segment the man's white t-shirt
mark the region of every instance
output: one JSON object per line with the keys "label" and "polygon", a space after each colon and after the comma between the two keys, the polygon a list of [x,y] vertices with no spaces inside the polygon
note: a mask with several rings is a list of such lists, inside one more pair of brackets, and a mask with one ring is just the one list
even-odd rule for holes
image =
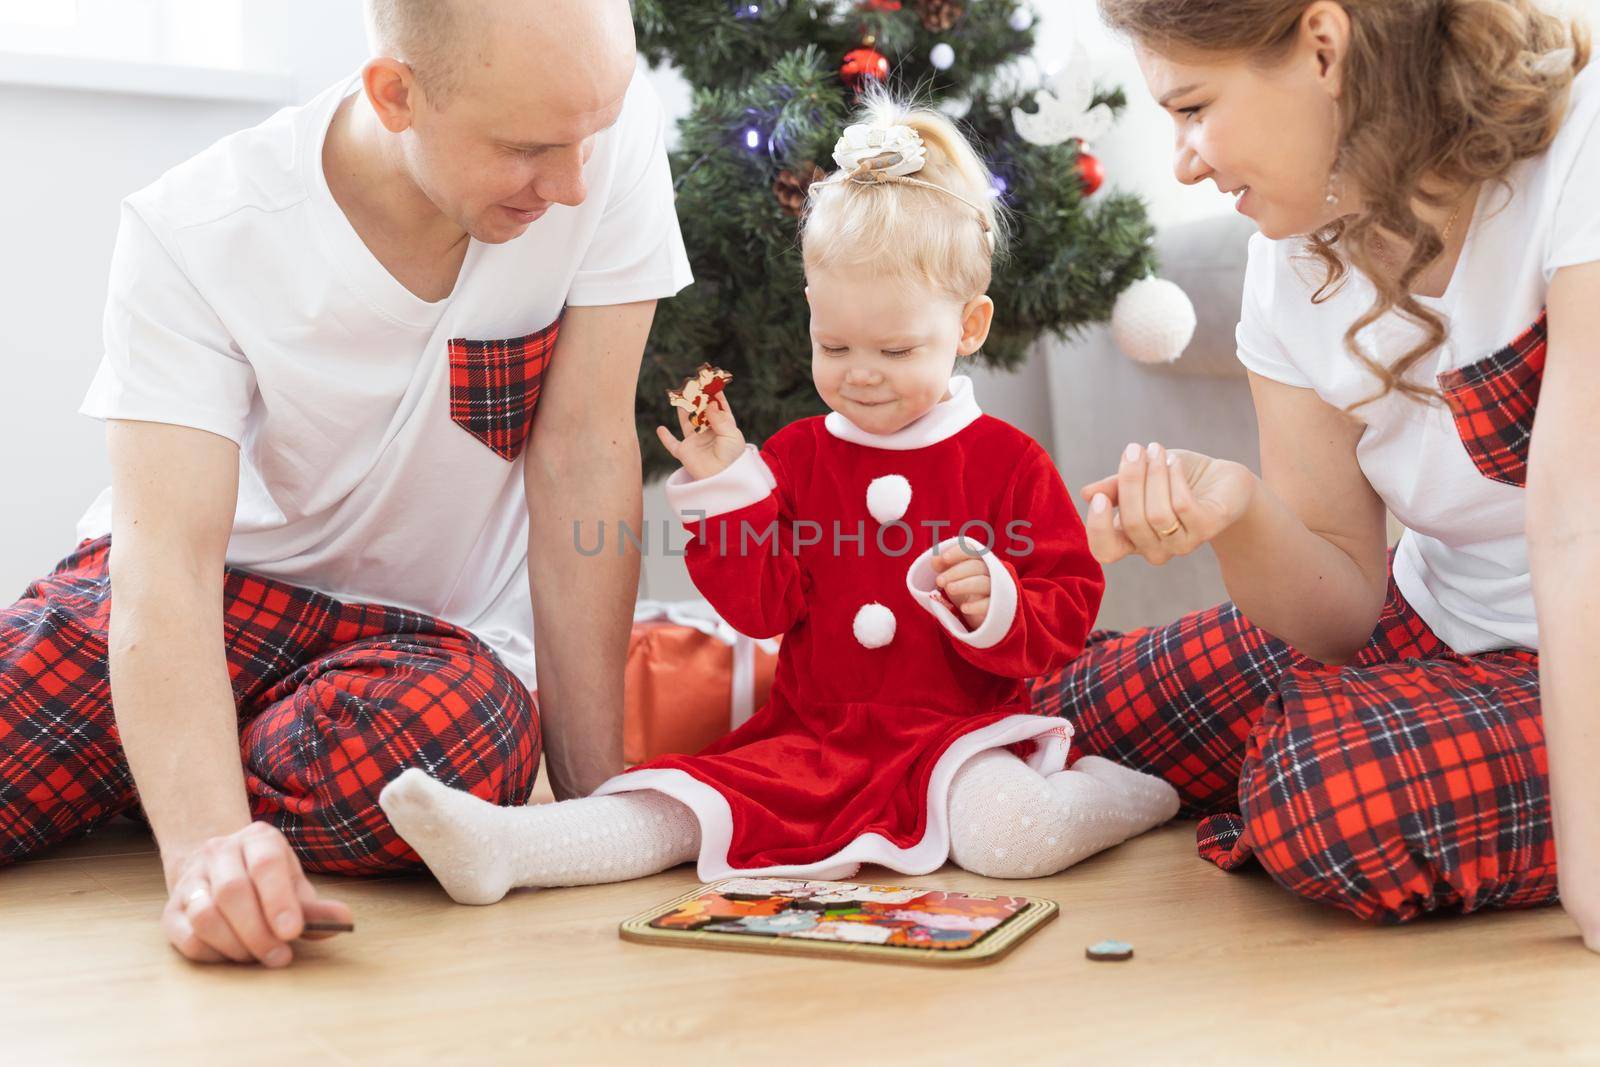
{"label": "man's white t-shirt", "polygon": [[[104,328],[105,354],[81,410],[95,417],[199,427],[240,445],[240,489],[227,564],[347,600],[407,607],[471,629],[532,689],[535,681],[527,555],[528,521],[521,450],[509,460],[452,420],[451,341],[458,354],[496,348],[460,342],[514,340],[543,332],[570,306],[610,305],[672,296],[692,280],[674,209],[661,106],[645,76],[637,74],[617,122],[599,135],[584,172],[589,195],[579,207],[554,205],[521,236],[499,245],[471,241],[453,293],[436,303],[415,297],[372,256],[330,193],[321,164],[325,135],[340,101],[360,87],[356,77],[221,141],[126,200],[112,264]],[[112,530],[109,488],[80,520],[79,536],[92,539]],[[515,409],[526,394],[495,395],[492,386],[477,410]]]}
{"label": "man's white t-shirt", "polygon": [[[1508,647],[1539,648],[1526,540],[1524,487],[1490,479],[1475,466],[1445,404],[1423,406],[1396,393],[1354,412],[1367,425],[1356,450],[1362,471],[1405,530],[1395,552],[1394,577],[1403,596],[1444,642],[1463,655]],[[1459,263],[1443,297],[1417,299],[1443,317],[1449,335],[1445,344],[1407,378],[1438,389],[1438,375],[1472,365],[1511,345],[1541,318],[1550,281],[1559,268],[1600,260],[1600,63],[1592,62],[1577,76],[1569,109],[1553,145],[1543,154],[1517,163],[1509,174],[1510,189],[1487,185],[1472,216]],[[1321,279],[1321,266],[1304,257],[1300,239],[1273,241],[1257,234],[1250,244],[1238,341],[1239,358],[1252,372],[1292,386],[1310,389],[1339,409],[1373,396],[1379,382],[1346,352],[1344,331],[1370,306],[1374,292],[1368,279],[1353,271],[1335,296],[1316,306],[1309,301]],[[1392,312],[1360,335],[1366,351],[1382,361],[1394,361],[1421,337],[1421,331]]]}

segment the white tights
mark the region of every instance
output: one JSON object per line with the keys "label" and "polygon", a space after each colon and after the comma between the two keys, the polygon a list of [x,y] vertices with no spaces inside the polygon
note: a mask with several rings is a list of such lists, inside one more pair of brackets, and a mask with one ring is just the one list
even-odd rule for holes
{"label": "white tights", "polygon": [[[511,888],[585,885],[644,877],[698,858],[699,826],[689,808],[662,793],[645,791],[520,807],[499,807],[443,784],[412,768],[385,786],[379,802],[398,833],[418,852],[450,896],[464,905],[498,902]],[[949,797],[951,859],[965,869],[987,877],[1013,879],[1046,876],[1169,820],[1178,810],[1178,796],[1166,782],[1097,757],[1083,757],[1068,770],[1043,776],[1008,751],[996,748],[973,757],[955,774]]]}

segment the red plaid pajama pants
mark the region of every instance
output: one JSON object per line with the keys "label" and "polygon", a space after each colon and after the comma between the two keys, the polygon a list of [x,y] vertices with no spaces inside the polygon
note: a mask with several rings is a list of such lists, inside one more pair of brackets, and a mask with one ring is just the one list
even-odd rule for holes
{"label": "red plaid pajama pants", "polygon": [[[488,646],[464,629],[419,613],[384,606],[344,603],[303,588],[229,568],[225,574],[224,634],[252,815],[281,829],[309,870],[353,874],[392,872],[420,867],[419,857],[391,829],[376,801],[383,784],[411,765],[497,804],[524,804],[534,785],[541,743],[537,708],[529,692]],[[85,543],[0,615],[0,866],[36,852],[137,808],[137,796],[117,735],[111,707],[106,640],[110,611],[109,538]]]}
{"label": "red plaid pajama pants", "polygon": [[1341,907],[1363,918],[1402,922],[1434,910],[1525,907],[1555,903],[1557,883],[1535,653],[1519,650],[1464,656],[1452,652],[1408,606],[1391,581],[1388,601],[1372,640],[1349,666],[1333,668],[1310,661],[1244,619],[1230,603],[1165,626],[1123,634],[1096,632],[1083,655],[1059,674],[1033,682],[1034,711],[1072,719],[1080,749],[1162,777],[1176,787],[1188,816],[1202,816],[1197,842],[1201,856],[1230,871],[1257,859],[1280,885],[1303,897]]}

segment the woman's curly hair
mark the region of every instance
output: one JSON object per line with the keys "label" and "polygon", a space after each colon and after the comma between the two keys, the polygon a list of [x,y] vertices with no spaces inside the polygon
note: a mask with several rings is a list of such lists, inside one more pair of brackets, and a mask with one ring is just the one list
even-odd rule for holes
{"label": "woman's curly hair", "polygon": [[[1445,248],[1439,229],[1416,216],[1414,201],[1437,205],[1457,203],[1479,182],[1504,183],[1514,163],[1545,151],[1561,126],[1575,75],[1589,62],[1590,44],[1586,26],[1530,0],[1338,0],[1350,18],[1351,38],[1341,80],[1337,163],[1338,174],[1362,190],[1362,208],[1307,236],[1307,252],[1324,266],[1324,277],[1312,300],[1319,302],[1334,294],[1352,266],[1373,279],[1377,298],[1345,333],[1346,348],[1383,386],[1366,404],[1396,391],[1424,403],[1438,398],[1436,389],[1407,379],[1408,371],[1439,348],[1447,336],[1442,318],[1413,298],[1410,285]],[[1288,55],[1312,0],[1098,0],[1105,21],[1157,53],[1235,55],[1267,68]],[[1392,310],[1423,329],[1423,338],[1400,358],[1385,364],[1362,350],[1357,334]],[[1379,227],[1405,241],[1413,251],[1397,277],[1375,268]]]}

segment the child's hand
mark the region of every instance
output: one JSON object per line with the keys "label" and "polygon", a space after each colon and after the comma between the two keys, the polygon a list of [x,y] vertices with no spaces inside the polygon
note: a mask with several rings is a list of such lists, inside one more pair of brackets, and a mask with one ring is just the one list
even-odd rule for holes
{"label": "child's hand", "polygon": [[932,562],[937,586],[956,606],[969,629],[977,629],[986,618],[990,602],[991,584],[987,565],[981,558],[985,551],[979,542],[963,537],[945,548]]}
{"label": "child's hand", "polygon": [[685,469],[693,479],[700,480],[718,474],[732,464],[744,451],[746,442],[733,417],[724,391],[711,398],[707,408],[708,426],[700,432],[696,432],[685,409],[676,408],[683,440],[679,442],[665,426],[658,426],[658,437],[669,452]]}

